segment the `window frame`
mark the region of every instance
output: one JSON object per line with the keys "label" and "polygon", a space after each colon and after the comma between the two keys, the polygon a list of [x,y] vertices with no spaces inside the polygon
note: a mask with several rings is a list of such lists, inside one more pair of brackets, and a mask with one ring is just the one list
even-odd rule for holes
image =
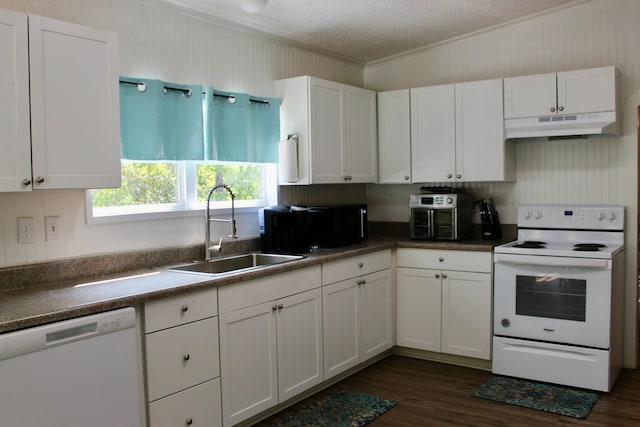
{"label": "window frame", "polygon": [[[207,203],[197,202],[196,177],[196,165],[203,162],[189,161],[177,161],[178,167],[177,203],[167,204],[126,206],[103,208],[96,208],[110,213],[95,215],[92,199],[92,189],[85,190],[85,198],[86,220],[87,224],[103,224],[191,217],[203,215]],[[235,213],[250,213],[257,212],[260,208],[277,203],[277,163],[251,163],[262,166],[261,176],[262,198],[250,201],[235,200]],[[210,210],[222,215],[231,213],[231,201],[211,201]],[[218,164],[235,164],[235,162],[221,162]]]}

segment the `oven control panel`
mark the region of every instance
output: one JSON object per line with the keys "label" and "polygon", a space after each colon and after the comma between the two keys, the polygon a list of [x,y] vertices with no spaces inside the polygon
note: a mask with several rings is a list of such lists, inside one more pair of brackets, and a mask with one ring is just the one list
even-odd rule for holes
{"label": "oven control panel", "polygon": [[520,205],[518,209],[517,226],[522,227],[549,228],[576,229],[601,230],[623,230],[624,224],[624,207],[616,205]]}

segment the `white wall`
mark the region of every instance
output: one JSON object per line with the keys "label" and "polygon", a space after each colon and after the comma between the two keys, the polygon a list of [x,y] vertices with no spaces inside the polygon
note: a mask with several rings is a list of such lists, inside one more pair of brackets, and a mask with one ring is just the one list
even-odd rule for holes
{"label": "white wall", "polygon": [[[224,90],[245,92],[268,97],[275,95],[273,80],[307,74],[355,85],[362,85],[363,67],[303,49],[198,17],[175,13],[171,8],[163,9],[147,6],[157,1],[128,0],[0,0],[0,7],[114,31],[119,34],[120,73],[124,75],[153,77],[176,82],[209,84]],[[204,239],[204,216],[175,219],[87,226],[85,219],[85,191],[71,190],[66,191],[36,191],[28,194],[0,193],[0,267],[95,254],[199,243]],[[35,244],[17,245],[17,219],[21,216],[35,217]],[[44,242],[44,215],[59,215],[61,219],[62,241]],[[239,215],[238,232],[240,236],[258,235],[257,214]],[[212,235],[227,235],[226,224],[213,224]]]}
{"label": "white wall", "polygon": [[[613,65],[620,71],[621,79],[618,94],[624,122],[624,133],[619,137],[601,137],[584,140],[554,141],[534,140],[517,143],[517,181],[513,183],[481,183],[463,186],[476,195],[495,196],[502,222],[515,223],[517,205],[526,203],[620,204],[626,206],[626,273],[625,362],[627,366],[635,366],[635,353],[637,289],[636,261],[637,251],[637,122],[638,90],[640,86],[640,33],[637,22],[640,15],[640,0],[591,0],[570,7],[418,51],[405,56],[365,66],[365,86],[377,90],[388,90]],[[420,185],[369,185],[367,189],[370,218],[377,220],[407,221],[407,207],[409,193],[418,189]]]}

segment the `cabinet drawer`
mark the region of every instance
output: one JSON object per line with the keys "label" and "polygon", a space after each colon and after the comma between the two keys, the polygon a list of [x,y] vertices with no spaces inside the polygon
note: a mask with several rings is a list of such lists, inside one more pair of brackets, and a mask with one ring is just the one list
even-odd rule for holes
{"label": "cabinet drawer", "polygon": [[391,267],[391,250],[385,250],[377,252],[347,258],[342,260],[329,262],[322,265],[322,284],[324,285],[341,281],[389,268]]}
{"label": "cabinet drawer", "polygon": [[146,345],[148,400],[152,401],[219,376],[220,372],[219,363],[218,316],[204,320],[145,335]]}
{"label": "cabinet drawer", "polygon": [[219,294],[220,312],[224,313],[274,300],[320,287],[321,277],[320,265],[283,273],[226,286],[219,288]]}
{"label": "cabinet drawer", "polygon": [[492,273],[492,252],[463,251],[423,249],[403,248],[397,250],[397,267],[420,268],[482,272]]}
{"label": "cabinet drawer", "polygon": [[181,325],[217,315],[217,288],[190,293],[178,296],[150,302],[144,305],[145,332],[149,333],[175,326]]}
{"label": "cabinet drawer", "polygon": [[149,425],[155,427],[165,427],[186,426],[190,425],[199,426],[210,426],[215,427],[222,426],[220,378],[217,378],[183,391],[158,400],[149,404]]}

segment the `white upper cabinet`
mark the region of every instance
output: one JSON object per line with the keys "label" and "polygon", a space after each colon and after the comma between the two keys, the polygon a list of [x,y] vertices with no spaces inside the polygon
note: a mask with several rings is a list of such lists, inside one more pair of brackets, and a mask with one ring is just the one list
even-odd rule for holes
{"label": "white upper cabinet", "polygon": [[523,76],[504,79],[504,118],[520,118],[544,116],[563,114],[573,114],[612,111],[616,111],[616,69],[612,67],[606,67],[528,76]]}
{"label": "white upper cabinet", "polygon": [[0,62],[0,116],[0,149],[3,153],[0,157],[0,191],[19,191],[31,188],[30,184],[23,184],[23,181],[31,181],[30,120],[29,102],[28,35],[27,15],[0,10],[0,54],[2,58]]}
{"label": "white upper cabinet", "polygon": [[378,107],[378,137],[379,183],[411,183],[411,139],[410,116],[410,93],[409,89],[381,92],[377,93]]}
{"label": "white upper cabinet", "polygon": [[507,181],[515,179],[515,152],[504,137],[502,79],[490,80],[411,89],[411,165],[413,182],[459,182],[482,181]]}
{"label": "white upper cabinet", "polygon": [[[357,183],[376,182],[377,173],[377,159],[376,96],[375,92],[355,87],[307,76],[276,81],[276,87],[281,100],[281,131],[284,137],[291,134],[298,134],[297,165],[293,165],[297,172],[298,179],[294,182],[280,182],[280,184]],[[281,164],[281,168],[292,166]],[[295,162],[297,156],[291,156]]]}
{"label": "white upper cabinet", "polygon": [[0,11],[0,53],[2,57],[0,93],[11,101],[2,105],[0,149],[8,155],[1,160],[0,191],[28,191],[35,189],[99,188],[120,186],[119,102],[118,87],[117,34],[46,18],[12,12]]}

